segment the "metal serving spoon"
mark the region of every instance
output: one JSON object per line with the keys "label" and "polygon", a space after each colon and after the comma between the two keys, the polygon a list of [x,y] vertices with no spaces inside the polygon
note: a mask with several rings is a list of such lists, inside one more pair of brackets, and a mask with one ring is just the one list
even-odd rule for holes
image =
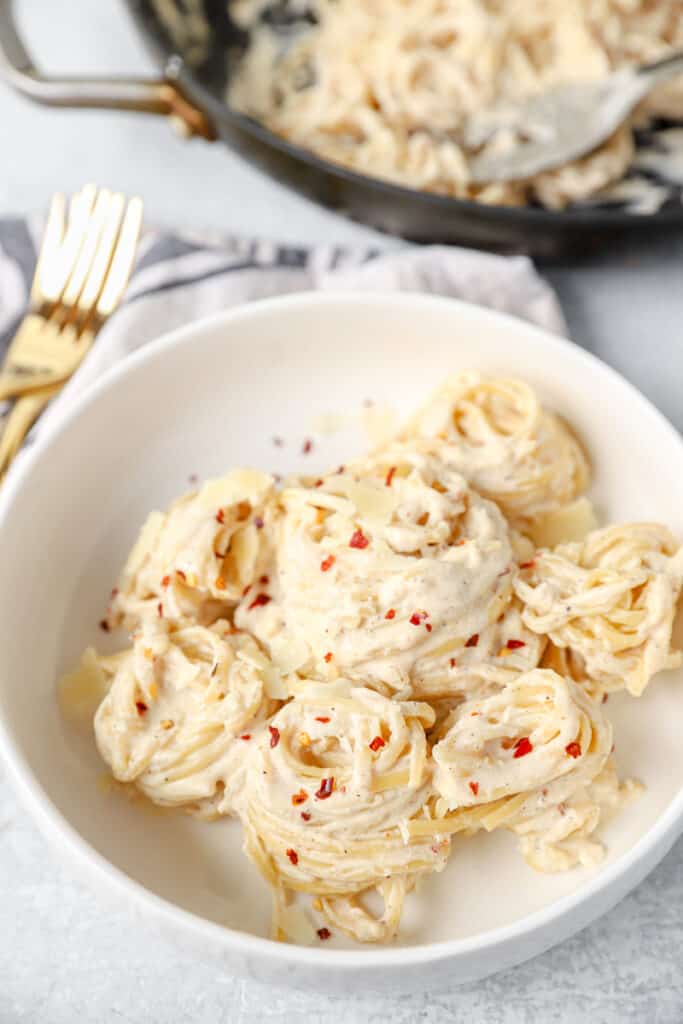
{"label": "metal serving spoon", "polygon": [[470,166],[471,181],[476,184],[528,178],[541,172],[560,166],[589,153],[606,140],[627,118],[642,99],[658,84],[683,72],[683,52],[678,52],[656,62],[620,69],[601,81],[563,86],[546,92],[517,107],[502,107],[492,111],[488,117],[466,129],[465,142],[468,147],[480,147],[502,129],[520,135],[521,141],[507,153],[482,155],[471,159]]}

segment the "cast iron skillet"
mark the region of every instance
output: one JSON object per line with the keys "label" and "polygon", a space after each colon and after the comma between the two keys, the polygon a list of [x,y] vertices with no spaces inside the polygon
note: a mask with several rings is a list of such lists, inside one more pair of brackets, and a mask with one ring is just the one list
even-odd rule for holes
{"label": "cast iron skillet", "polygon": [[[375,228],[418,241],[467,244],[498,251],[516,251],[547,259],[604,248],[607,244],[628,235],[658,232],[683,226],[683,198],[679,191],[653,213],[638,213],[619,203],[556,212],[534,207],[494,207],[421,192],[375,180],[333,164],[283,140],[252,119],[229,109],[224,99],[228,77],[248,39],[231,21],[226,0],[204,0],[203,8],[211,26],[208,44],[197,53],[189,41],[181,39],[167,16],[159,16],[170,7],[183,18],[198,5],[190,0],[125,0],[128,8],[164,78],[157,81],[125,79],[54,79],[39,75],[16,33],[12,18],[12,0],[0,0],[0,76],[33,100],[52,105],[127,109],[166,114],[181,122],[187,134],[220,139],[278,179],[326,205]],[[268,15],[276,20],[288,17],[282,0],[275,0]]]}

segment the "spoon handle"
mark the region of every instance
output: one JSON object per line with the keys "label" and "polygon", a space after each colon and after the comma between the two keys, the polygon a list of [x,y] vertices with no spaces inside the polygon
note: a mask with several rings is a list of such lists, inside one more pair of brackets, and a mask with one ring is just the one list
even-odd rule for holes
{"label": "spoon handle", "polygon": [[683,74],[683,51],[679,51],[663,58],[643,65],[638,69],[638,76],[647,78],[651,84],[660,81],[665,81],[673,77],[677,74]]}

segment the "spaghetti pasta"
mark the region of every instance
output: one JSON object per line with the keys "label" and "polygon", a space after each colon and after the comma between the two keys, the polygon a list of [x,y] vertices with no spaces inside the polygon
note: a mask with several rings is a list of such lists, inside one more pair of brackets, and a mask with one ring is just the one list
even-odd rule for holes
{"label": "spaghetti pasta", "polygon": [[654,674],[682,663],[680,653],[671,650],[671,635],[677,600],[683,583],[683,553],[670,532],[658,524],[632,523],[594,531],[583,542],[558,546],[554,551],[539,551],[531,566],[515,575],[514,589],[524,606],[522,618],[527,627],[538,634],[549,636],[557,648],[567,649],[578,666],[577,672],[588,677],[594,693],[626,689],[635,697],[641,694]]}
{"label": "spaghetti pasta", "polygon": [[245,588],[258,577],[268,557],[273,511],[273,478],[251,470],[236,470],[222,478],[206,481],[199,490],[188,493],[174,502],[166,513],[154,512],[148,517],[123,569],[109,612],[110,623],[134,628],[146,614],[164,614],[171,618],[192,617],[207,625],[238,602]]}
{"label": "spaghetti pasta", "polygon": [[[247,852],[276,889],[276,928],[280,927],[277,909],[286,903],[288,892],[310,893],[322,898],[322,908],[330,923],[360,941],[375,941],[395,935],[404,897],[417,876],[444,868],[449,842],[435,843],[430,839],[410,839],[405,832],[406,823],[419,814],[432,791],[424,727],[435,720],[429,705],[391,700],[375,692],[340,680],[332,686],[312,683],[271,720],[271,737],[265,737],[253,752],[242,809]],[[361,897],[376,889],[383,898],[384,911],[377,917],[364,907]]]}
{"label": "spaghetti pasta", "polygon": [[[602,697],[617,688],[638,696],[656,671],[681,663],[670,644],[675,607],[683,581],[683,550],[664,526],[639,522],[590,531],[595,512],[581,493],[589,480],[586,459],[568,427],[544,408],[526,383],[469,372],[451,379],[405,428],[399,439],[316,480],[292,477],[281,490],[268,475],[244,469],[206,484],[148,520],[127,562],[105,626],[124,624],[133,630],[130,647],[110,655],[86,649],[80,668],[63,678],[59,700],[73,722],[93,719],[97,747],[116,780],[157,804],[210,818],[233,815],[243,827],[246,852],[273,888],[273,936],[304,943],[339,931],[360,942],[383,942],[397,935],[405,900],[420,878],[445,868],[452,840],[503,828],[515,834],[525,860],[541,872],[597,863],[604,849],[596,833],[606,810],[617,808],[640,788],[633,782],[619,783]],[[538,536],[572,540],[535,551]],[[317,913],[327,922],[323,929],[312,926]]]}
{"label": "spaghetti pasta", "polygon": [[[467,161],[480,150],[491,153],[509,150],[518,138],[509,115],[510,106],[564,83],[599,80],[618,67],[659,57],[683,45],[683,23],[680,0],[505,0],[290,0],[279,6],[285,20],[299,18],[300,32],[277,33],[274,19],[264,18],[265,0],[233,0],[230,14],[251,35],[247,53],[229,87],[228,100],[234,107],[261,120],[276,133],[336,163],[406,186],[487,203],[516,205],[535,200],[553,209],[588,197],[623,176],[633,156],[632,130],[628,124],[590,155],[526,181],[473,186]],[[683,80],[677,79],[653,91],[640,113],[651,116],[680,114]]]}
{"label": "spaghetti pasta", "polygon": [[[527,860],[539,870],[562,870],[577,862],[590,862],[596,855],[596,844],[588,839],[599,823],[600,806],[590,795],[590,786],[607,765],[612,745],[612,731],[599,706],[571,682],[548,670],[537,669],[511,680],[497,694],[463,703],[442,726],[443,738],[434,746],[435,788],[442,798],[438,805],[451,830],[472,831],[505,827],[522,836],[521,849]],[[432,827],[438,833],[440,826],[438,816]],[[589,844],[582,849],[581,840]]]}
{"label": "spaghetti pasta", "polygon": [[263,608],[253,608],[249,594],[235,614],[238,627],[250,630],[266,645],[277,662],[283,636],[288,668],[294,647],[301,664],[290,667],[327,674],[340,673],[402,695],[409,694],[417,663],[439,657],[445,663],[475,635],[482,634],[504,609],[511,595],[512,548],[506,523],[496,507],[468,488],[464,480],[435,456],[416,452],[403,444],[324,478],[319,487],[290,487],[282,493],[283,514],[280,521],[274,565],[270,573],[273,601]]}
{"label": "spaghetti pasta", "polygon": [[277,706],[268,696],[268,661],[250,638],[236,634],[224,635],[228,623],[220,622],[210,629],[193,624],[172,630],[167,623],[150,618],[143,623],[131,649],[117,666],[109,692],[100,705],[95,717],[95,733],[99,751],[117,781],[131,783],[155,803],[167,806],[185,806],[204,814],[230,814],[244,783],[244,741],[239,737],[263,730],[266,719]]}
{"label": "spaghetti pasta", "polygon": [[587,460],[579,444],[566,426],[557,416],[543,409],[533,390],[521,380],[483,376],[474,370],[451,377],[404,428],[400,437],[420,450],[431,450],[436,442],[439,456],[449,467],[461,473],[479,493],[496,502],[512,525],[527,533],[546,516],[569,503],[586,489],[590,476]]}

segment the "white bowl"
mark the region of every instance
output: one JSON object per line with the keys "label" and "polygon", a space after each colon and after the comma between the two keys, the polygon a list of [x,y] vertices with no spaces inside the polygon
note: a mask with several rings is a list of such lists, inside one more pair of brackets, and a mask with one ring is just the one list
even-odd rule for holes
{"label": "white bowl", "polygon": [[[600,868],[539,876],[524,864],[507,833],[456,841],[449,867],[408,898],[400,940],[389,948],[305,948],[268,941],[269,895],[265,884],[241,853],[240,829],[236,822],[205,823],[143,809],[101,786],[102,769],[90,735],[79,735],[61,721],[55,695],[56,679],[88,643],[103,644],[96,625],[120,565],[147,512],[187,489],[189,475],[209,476],[244,463],[272,471],[321,470],[366,447],[357,419],[338,433],[316,437],[312,454],[302,455],[302,444],[316,415],[359,411],[367,398],[408,412],[452,369],[470,367],[523,376],[575,426],[593,458],[596,504],[606,519],[659,519],[683,536],[683,444],[673,429],[627,382],[579,348],[512,318],[441,298],[366,295],[302,295],[259,303],[186,327],[147,347],[107,375],[28,453],[0,496],[0,533],[3,553],[0,586],[0,742],[17,787],[40,826],[103,891],[136,907],[146,926],[157,926],[233,971],[328,991],[406,991],[472,980],[524,960],[573,934],[615,904],[656,865],[683,829],[683,747],[678,736],[683,706],[680,672],[661,676],[639,701],[621,696],[610,701],[620,772],[640,777],[648,791],[602,830],[609,851]],[[286,439],[284,448],[273,445],[274,434]]]}

